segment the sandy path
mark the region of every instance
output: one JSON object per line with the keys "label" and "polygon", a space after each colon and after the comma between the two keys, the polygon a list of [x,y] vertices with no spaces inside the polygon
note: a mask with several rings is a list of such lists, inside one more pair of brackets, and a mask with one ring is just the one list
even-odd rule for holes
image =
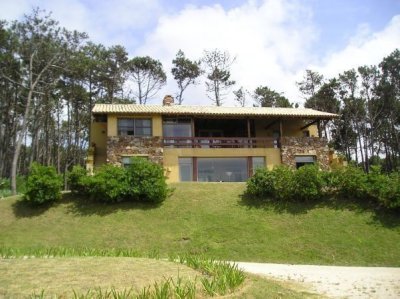
{"label": "sandy path", "polygon": [[372,267],[351,267],[329,266],[299,265],[273,264],[237,262],[238,266],[247,272],[261,275],[280,280],[286,280],[299,283],[310,289],[312,291],[326,296],[332,298],[400,298],[400,268]]}

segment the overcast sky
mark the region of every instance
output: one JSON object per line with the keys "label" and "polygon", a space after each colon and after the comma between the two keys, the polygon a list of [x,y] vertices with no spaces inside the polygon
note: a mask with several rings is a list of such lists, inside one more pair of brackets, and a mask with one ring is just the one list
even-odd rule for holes
{"label": "overcast sky", "polygon": [[[264,85],[281,92],[293,102],[303,103],[295,83],[301,80],[307,68],[321,72],[328,79],[343,71],[362,65],[377,64],[396,48],[400,48],[400,0],[267,0],[263,1],[249,0],[226,0],[222,1],[202,0],[183,1],[173,0],[41,0],[0,0],[0,19],[12,20],[20,19],[34,7],[39,7],[53,13],[53,17],[59,21],[62,26],[88,33],[92,41],[110,46],[117,44],[123,45],[131,57],[139,55],[148,55],[161,61],[168,76],[168,84],[150,104],[159,104],[164,94],[175,94],[177,87],[170,72],[172,60],[179,49],[183,50],[188,58],[197,59],[201,57],[204,50],[219,49],[229,51],[232,56],[236,56],[236,61],[232,68],[232,79],[237,81],[236,89],[242,86],[252,92],[257,86]],[[212,102],[206,97],[204,81],[196,86],[190,87],[184,96],[184,104],[197,104],[208,105]],[[224,106],[234,106],[233,96],[229,96],[224,102]],[[249,99],[248,105],[253,105]]]}

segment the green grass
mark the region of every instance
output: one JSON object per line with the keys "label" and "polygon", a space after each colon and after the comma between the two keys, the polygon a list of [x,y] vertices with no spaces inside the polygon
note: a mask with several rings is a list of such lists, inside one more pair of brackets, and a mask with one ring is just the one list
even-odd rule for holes
{"label": "green grass", "polygon": [[[80,298],[136,298],[140,294],[148,294],[147,298],[157,298],[156,293],[167,292],[169,298],[208,298],[200,281],[210,277],[206,273],[198,271],[181,264],[167,261],[141,258],[83,257],[63,257],[58,258],[0,259],[0,297],[4,298],[26,297],[36,295],[40,298],[73,298],[75,294]],[[309,298],[314,295],[297,289],[297,286],[267,280],[254,275],[249,275],[244,284],[233,292],[228,292],[223,298]],[[203,267],[209,263],[204,261]],[[183,294],[183,297],[175,296]]]}
{"label": "green grass", "polygon": [[21,253],[33,252],[39,248],[62,247],[77,250],[84,247],[99,250],[115,248],[128,249],[140,256],[146,256],[150,254],[166,257],[170,255],[201,254],[215,259],[306,264],[400,266],[400,216],[393,213],[371,210],[367,205],[328,203],[306,204],[297,203],[285,204],[272,203],[254,204],[250,199],[241,198],[246,185],[239,183],[182,183],[173,185],[176,189],[173,195],[160,206],[151,206],[144,204],[124,203],[112,205],[88,202],[65,194],[62,201],[50,207],[31,208],[14,199],[0,201],[0,253],[12,249]]}

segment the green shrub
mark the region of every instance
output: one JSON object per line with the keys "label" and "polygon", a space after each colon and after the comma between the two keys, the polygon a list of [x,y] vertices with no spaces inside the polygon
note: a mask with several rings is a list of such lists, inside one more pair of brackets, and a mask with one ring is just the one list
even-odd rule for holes
{"label": "green shrub", "polygon": [[373,166],[368,176],[367,192],[370,198],[379,204],[389,209],[395,209],[400,208],[400,175],[397,173],[393,173],[389,175],[382,174],[379,166]]}
{"label": "green shrub", "polygon": [[336,185],[338,195],[344,198],[350,198],[363,199],[368,197],[367,182],[367,176],[362,169],[352,166],[347,166],[336,169],[332,171],[333,181]]}
{"label": "green shrub", "polygon": [[129,187],[128,195],[129,199],[157,203],[164,201],[169,196],[171,191],[168,187],[162,166],[158,165],[140,157],[133,157],[130,165],[126,168],[127,180]]}
{"label": "green shrub", "polygon": [[72,169],[67,175],[68,179],[68,186],[72,193],[77,194],[85,195],[89,193],[88,186],[89,182],[87,172],[83,167],[79,165],[75,165]]}
{"label": "green shrub", "polygon": [[33,204],[42,204],[55,201],[60,199],[61,195],[62,181],[60,176],[56,172],[55,168],[50,166],[43,166],[37,163],[32,163],[27,179],[26,187],[26,191],[22,199]]}
{"label": "green shrub", "polygon": [[108,164],[104,164],[99,168],[97,170],[93,176],[86,176],[86,179],[84,183],[83,189],[87,191],[92,199],[100,201],[109,202],[119,202],[127,199],[129,193],[128,191],[129,187],[127,177],[126,169]]}
{"label": "green shrub", "polygon": [[293,179],[292,187],[293,193],[292,195],[295,200],[307,201],[312,200],[316,200],[322,197],[323,179],[322,174],[319,169],[317,165],[306,165],[301,167],[296,171],[294,172]]}
{"label": "green shrub", "polygon": [[389,180],[387,188],[385,191],[384,198],[381,199],[381,203],[382,203],[384,207],[391,209],[400,209],[400,174],[398,173],[393,173],[389,175]]}
{"label": "green shrub", "polygon": [[266,168],[258,168],[255,173],[247,182],[247,194],[259,197],[273,197],[275,194],[274,186],[274,182],[275,178],[272,171],[271,171]]}
{"label": "green shrub", "polygon": [[246,192],[250,195],[253,195],[259,197],[269,197],[274,199],[283,200],[290,200],[293,195],[293,183],[294,171],[288,167],[284,166],[277,166],[273,170],[263,169],[257,169],[255,174],[247,181],[247,188]]}
{"label": "green shrub", "polygon": [[294,170],[286,166],[279,166],[274,168],[272,172],[274,179],[274,197],[279,200],[291,200],[293,197],[293,190],[294,174]]}

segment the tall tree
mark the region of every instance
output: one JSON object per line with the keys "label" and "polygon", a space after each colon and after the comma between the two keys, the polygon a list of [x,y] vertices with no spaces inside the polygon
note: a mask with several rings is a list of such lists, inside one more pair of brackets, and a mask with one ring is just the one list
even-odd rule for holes
{"label": "tall tree", "polygon": [[134,94],[140,104],[146,104],[148,99],[156,95],[159,90],[166,84],[166,75],[163,69],[161,62],[152,58],[148,56],[143,57],[136,57],[128,61],[127,66],[129,73],[137,87],[137,88],[134,92]]}
{"label": "tall tree", "polygon": [[289,108],[293,107],[293,104],[285,97],[282,94],[275,91],[266,86],[260,86],[256,88],[256,89],[253,96],[257,104],[258,104],[262,107],[280,107],[285,108],[285,107]]}
{"label": "tall tree", "polygon": [[246,103],[247,96],[249,92],[242,87],[241,86],[238,90],[234,91],[233,92],[233,93],[235,97],[234,99],[241,107],[245,107]]}
{"label": "tall tree", "polygon": [[[340,109],[340,101],[338,96],[338,92],[339,84],[336,79],[333,79],[328,82],[323,84],[317,92],[305,101],[304,107],[326,112],[333,113],[339,113]],[[323,120],[320,122],[321,126],[321,131],[324,132],[324,138],[330,139],[328,126],[332,122],[329,120]]]}
{"label": "tall tree", "polygon": [[200,76],[201,72],[200,65],[200,61],[192,61],[186,58],[183,51],[179,50],[176,55],[176,58],[172,61],[173,67],[171,71],[178,85],[179,91],[176,97],[179,105],[181,105],[183,101],[183,93],[190,84],[196,84],[196,79]]}
{"label": "tall tree", "polygon": [[12,31],[18,44],[15,55],[20,58],[21,87],[26,91],[23,104],[25,108],[22,118],[20,128],[13,155],[11,170],[11,177],[12,193],[16,195],[16,178],[18,162],[21,150],[22,143],[27,130],[29,119],[33,108],[32,103],[33,100],[39,100],[38,96],[46,86],[57,84],[58,71],[62,66],[68,44],[68,40],[71,33],[59,27],[57,22],[48,15],[43,15],[39,9],[35,9],[30,16],[28,14],[22,22],[16,21],[12,24]]}
{"label": "tall tree", "polygon": [[317,72],[310,70],[306,70],[306,73],[302,81],[296,83],[298,86],[300,91],[304,96],[307,99],[315,95],[324,82],[324,80],[323,75],[322,75]]}
{"label": "tall tree", "polygon": [[231,77],[230,69],[236,58],[231,58],[229,53],[226,51],[222,52],[217,49],[210,51],[204,51],[204,55],[202,59],[202,62],[204,66],[207,78],[206,85],[207,96],[214,102],[216,106],[221,106],[224,98],[228,93],[230,89],[235,83],[235,81],[230,79]]}

